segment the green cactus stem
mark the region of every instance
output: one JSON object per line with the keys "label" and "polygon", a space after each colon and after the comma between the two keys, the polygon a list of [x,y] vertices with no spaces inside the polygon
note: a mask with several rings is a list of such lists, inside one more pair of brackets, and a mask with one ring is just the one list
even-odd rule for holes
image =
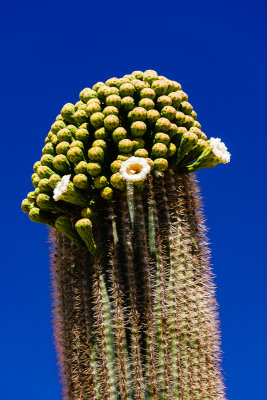
{"label": "green cactus stem", "polygon": [[48,225],[50,230],[54,336],[60,371],[63,399],[71,400],[225,400],[225,392],[221,370],[220,340],[217,307],[199,191],[194,171],[230,162],[230,155],[220,139],[206,136],[197,120],[197,114],[179,83],[157,74],[155,70],[135,71],[120,78],[114,77],[82,90],[75,104],[65,103],[46,137],[40,160],[34,164],[31,180],[33,188],[22,202],[22,211],[28,215],[31,221]]}

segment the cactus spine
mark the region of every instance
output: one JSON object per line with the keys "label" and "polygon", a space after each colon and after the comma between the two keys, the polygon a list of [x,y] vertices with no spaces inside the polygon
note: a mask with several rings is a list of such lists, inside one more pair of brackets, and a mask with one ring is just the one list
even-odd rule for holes
{"label": "cactus spine", "polygon": [[77,104],[66,103],[46,137],[41,160],[35,163],[32,181],[35,188],[22,203],[22,209],[33,221],[49,225],[51,245],[51,271],[54,305],[53,312],[54,334],[64,400],[224,400],[225,396],[220,364],[220,344],[217,309],[200,196],[194,171],[230,161],[230,155],[220,139],[207,139],[196,119],[197,115],[179,83],[157,75],[156,71],[134,72],[121,78],[112,78],[81,91]]}

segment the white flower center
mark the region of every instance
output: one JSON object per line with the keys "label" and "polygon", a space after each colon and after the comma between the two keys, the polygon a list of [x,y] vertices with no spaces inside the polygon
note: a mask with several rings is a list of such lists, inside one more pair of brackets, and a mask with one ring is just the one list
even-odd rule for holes
{"label": "white flower center", "polygon": [[145,158],[138,157],[134,157],[134,156],[129,158],[129,159],[122,163],[120,170],[120,174],[126,181],[133,182],[144,180],[149,172],[150,172],[150,167]]}
{"label": "white flower center", "polygon": [[61,180],[61,181],[58,182],[53,192],[53,197],[55,201],[58,201],[60,197],[67,189],[70,179],[71,175],[64,175]]}
{"label": "white flower center", "polygon": [[227,151],[227,148],[220,138],[215,138],[211,137],[210,139],[210,143],[212,150],[216,157],[217,157],[224,163],[229,163],[231,154]]}

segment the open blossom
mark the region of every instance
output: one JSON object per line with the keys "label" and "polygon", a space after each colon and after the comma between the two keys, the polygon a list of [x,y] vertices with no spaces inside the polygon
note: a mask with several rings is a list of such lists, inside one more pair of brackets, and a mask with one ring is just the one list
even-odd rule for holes
{"label": "open blossom", "polygon": [[140,181],[145,179],[147,175],[150,171],[150,167],[145,158],[137,157],[132,156],[127,160],[123,162],[119,171],[121,176],[126,180],[130,182],[135,182]]}
{"label": "open blossom", "polygon": [[53,192],[53,196],[54,200],[58,201],[59,200],[61,195],[66,191],[69,184],[70,179],[71,175],[64,175],[61,180],[61,181],[58,182]]}
{"label": "open blossom", "polygon": [[215,138],[211,137],[210,139],[210,143],[212,150],[216,157],[220,159],[222,163],[229,163],[231,154],[227,151],[227,148],[220,138]]}

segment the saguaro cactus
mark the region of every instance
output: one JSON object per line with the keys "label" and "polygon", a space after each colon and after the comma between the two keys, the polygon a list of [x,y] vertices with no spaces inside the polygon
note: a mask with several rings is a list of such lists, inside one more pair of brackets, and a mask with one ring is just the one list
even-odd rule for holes
{"label": "saguaro cactus", "polygon": [[221,400],[225,398],[220,366],[220,354],[217,312],[200,196],[194,171],[230,161],[230,155],[220,139],[208,139],[196,119],[197,115],[179,83],[158,75],[155,71],[135,72],[122,78],[112,78],[81,91],[78,103],[64,105],[46,138],[41,157],[33,166],[32,184],[35,188],[22,203],[22,210],[29,214],[30,220],[50,225],[51,253],[51,265],[54,305],[54,334],[65,400],[119,400],[134,399]]}

